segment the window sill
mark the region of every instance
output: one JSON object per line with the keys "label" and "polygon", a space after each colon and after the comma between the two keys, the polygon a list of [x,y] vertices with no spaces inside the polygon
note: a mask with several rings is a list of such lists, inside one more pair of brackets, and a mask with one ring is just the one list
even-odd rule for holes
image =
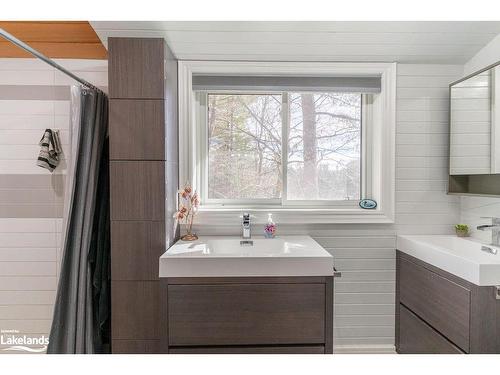
{"label": "window sill", "polygon": [[250,208],[204,207],[200,207],[195,222],[197,226],[214,225],[240,225],[240,218],[244,212],[251,213],[252,223],[263,224],[267,222],[268,214],[272,212],[274,221],[278,224],[349,224],[394,223],[394,218],[386,213],[378,209],[372,210],[366,210],[358,208],[352,208],[342,209],[338,208],[332,209],[321,209],[299,208],[295,207],[289,208],[278,208],[274,207],[262,208]]}

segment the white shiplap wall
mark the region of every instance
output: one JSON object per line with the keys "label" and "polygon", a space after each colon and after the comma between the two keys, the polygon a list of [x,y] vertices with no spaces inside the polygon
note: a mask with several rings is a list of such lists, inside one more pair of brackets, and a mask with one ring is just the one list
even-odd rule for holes
{"label": "white shiplap wall", "polygon": [[[62,218],[53,211],[45,218],[42,212],[38,217],[26,217],[33,216],[34,205],[43,205],[47,213],[60,205],[65,192],[59,191],[56,199],[51,180],[37,179],[39,175],[49,175],[49,172],[35,165],[39,149],[38,143],[45,128],[55,128],[61,130],[63,148],[68,153],[69,100],[9,100],[5,98],[0,101],[0,206],[3,211],[0,216],[0,330],[17,330],[21,334],[33,336],[48,335],[50,328],[57,285],[58,269],[61,257],[60,251]],[[34,85],[39,86],[72,85],[73,81],[46,64],[36,59],[0,59],[0,85]],[[57,61],[80,76],[100,86],[107,86],[107,61],[79,60],[59,60]],[[12,190],[7,179],[17,180],[23,178],[27,181],[26,186]],[[65,169],[63,164],[53,173],[65,175]]]}
{"label": "white shiplap wall", "polygon": [[467,76],[485,68],[488,66],[498,63],[500,60],[500,34],[498,34],[485,46],[480,50],[465,63],[464,67],[463,76]]}
{"label": "white shiplap wall", "polygon": [[[459,202],[457,197],[446,195],[448,131],[448,84],[460,77],[463,68],[459,65],[421,65],[399,64],[398,69],[397,112],[396,191],[396,223],[392,225],[375,224],[351,225],[278,225],[278,232],[282,234],[309,234],[334,255],[336,267],[342,271],[342,278],[335,281],[335,320],[334,324],[335,348],[336,352],[375,351],[393,350],[394,341],[395,255],[396,234],[448,234],[453,232],[453,226],[459,219]],[[195,229],[201,234],[239,234],[240,227],[219,227],[203,226]],[[260,229],[254,227],[254,234]]]}
{"label": "white shiplap wall", "polygon": [[56,225],[57,219],[31,218],[0,218],[0,330],[17,330],[20,334],[33,335],[47,335],[50,329],[57,282],[57,255],[59,247]]}
{"label": "white shiplap wall", "polygon": [[263,61],[379,61],[383,62],[392,61],[403,63],[418,63],[463,64],[500,32],[500,22],[369,22],[329,21],[325,22],[311,21],[307,22],[293,21],[279,22],[239,21],[235,22],[217,21],[200,22],[196,21],[92,21],[91,24],[105,46],[109,37],[164,37],[177,58],[188,60],[240,60]]}
{"label": "white shiplap wall", "polygon": [[492,239],[492,235],[491,231],[477,231],[476,226],[484,224],[491,224],[491,221],[490,217],[500,217],[500,198],[484,197],[464,197],[459,198],[461,199],[461,211],[460,222],[469,225],[471,232],[471,236],[485,243],[491,243]]}
{"label": "white shiplap wall", "polygon": [[398,65],[396,164],[396,225],[397,233],[429,234],[452,233],[450,225],[455,223],[459,214],[459,203],[456,197],[446,195],[447,174],[448,124],[448,84],[460,77],[462,67],[458,65]]}

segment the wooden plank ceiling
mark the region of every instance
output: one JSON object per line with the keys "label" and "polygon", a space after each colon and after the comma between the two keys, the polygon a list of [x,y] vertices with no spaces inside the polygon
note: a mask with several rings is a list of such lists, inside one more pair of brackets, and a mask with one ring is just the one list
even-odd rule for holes
{"label": "wooden plank ceiling", "polygon": [[276,22],[258,21],[89,21],[105,45],[108,37],[164,37],[177,59],[190,60],[293,61],[399,62],[404,63],[453,64],[464,64],[500,32],[500,22],[495,21],[465,22],[436,21],[432,22],[404,21],[399,22],[381,21],[330,21],[326,22],[294,21]]}
{"label": "wooden plank ceiling", "polygon": [[[45,55],[52,58],[91,59],[107,59],[107,51],[103,45],[89,22],[81,21],[0,21],[0,27]],[[33,56],[1,37],[0,38],[0,58],[25,58]]]}

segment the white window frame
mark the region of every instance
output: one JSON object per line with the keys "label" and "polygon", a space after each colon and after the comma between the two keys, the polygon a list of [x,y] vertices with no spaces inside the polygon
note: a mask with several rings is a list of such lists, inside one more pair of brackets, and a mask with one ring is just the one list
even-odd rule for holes
{"label": "white window frame", "polygon": [[201,205],[197,220],[197,225],[226,225],[239,224],[238,217],[244,212],[251,212],[254,222],[261,223],[267,222],[267,213],[272,213],[276,223],[393,223],[395,204],[395,119],[396,97],[396,63],[338,63],[266,62],[194,61],[179,61],[179,182],[182,186],[187,180],[204,195],[207,187],[201,186],[202,181],[208,181],[202,174],[207,173],[208,159],[204,153],[207,148],[201,144],[207,140],[206,115],[203,106],[197,105],[197,95],[192,89],[192,74],[280,75],[343,76],[372,76],[376,75],[381,77],[381,93],[367,96],[362,108],[370,107],[370,111],[363,111],[362,118],[370,125],[364,127],[362,147],[362,180],[368,196],[361,197],[375,199],[379,205],[373,210],[365,210],[357,206],[357,201],[335,201],[335,205],[321,206],[302,201],[292,203],[286,200],[285,190],[283,200],[272,201],[267,200],[247,202],[221,201]]}

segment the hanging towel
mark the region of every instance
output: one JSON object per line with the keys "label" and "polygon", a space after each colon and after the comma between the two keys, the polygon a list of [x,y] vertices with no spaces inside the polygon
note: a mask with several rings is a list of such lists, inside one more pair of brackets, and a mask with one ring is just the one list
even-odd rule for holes
{"label": "hanging towel", "polygon": [[41,146],[40,152],[37,161],[37,165],[43,168],[48,169],[51,173],[57,167],[60,161],[60,157],[62,150],[59,135],[59,131],[57,130],[46,129],[38,145]]}

